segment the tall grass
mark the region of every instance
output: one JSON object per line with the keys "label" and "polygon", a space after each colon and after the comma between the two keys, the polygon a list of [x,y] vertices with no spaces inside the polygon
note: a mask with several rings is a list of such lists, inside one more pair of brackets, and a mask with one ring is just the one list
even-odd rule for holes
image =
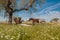
{"label": "tall grass", "polygon": [[14,25],[13,23],[12,25],[6,24],[0,24],[0,40],[60,40],[60,26],[55,24],[56,25],[52,25],[45,23],[47,24],[38,24],[26,27],[27,26]]}

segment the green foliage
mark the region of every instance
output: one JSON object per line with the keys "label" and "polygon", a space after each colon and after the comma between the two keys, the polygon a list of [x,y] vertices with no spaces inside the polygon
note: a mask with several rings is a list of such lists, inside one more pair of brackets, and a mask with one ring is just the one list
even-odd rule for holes
{"label": "green foliage", "polygon": [[60,19],[58,18],[54,18],[50,21],[52,22],[52,21],[56,22]]}

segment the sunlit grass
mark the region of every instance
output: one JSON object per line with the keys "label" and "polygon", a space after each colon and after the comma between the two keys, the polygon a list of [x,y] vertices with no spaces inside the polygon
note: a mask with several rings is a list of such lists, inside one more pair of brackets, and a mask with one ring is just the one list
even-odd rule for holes
{"label": "sunlit grass", "polygon": [[13,25],[5,24],[0,24],[0,40],[60,40],[60,25],[54,24],[55,25],[44,23],[46,24],[38,24],[26,27],[27,26],[23,26],[12,24]]}

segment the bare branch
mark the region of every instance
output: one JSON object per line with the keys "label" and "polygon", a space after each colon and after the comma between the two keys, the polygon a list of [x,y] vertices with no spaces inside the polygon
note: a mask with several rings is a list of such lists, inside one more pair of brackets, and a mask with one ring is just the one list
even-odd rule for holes
{"label": "bare branch", "polygon": [[16,9],[12,12],[16,12],[24,10],[28,10],[28,8],[21,8],[23,9],[18,9],[20,10]]}
{"label": "bare branch", "polygon": [[22,8],[18,10],[19,9],[16,9],[12,12],[19,12],[17,11],[28,10],[31,6],[32,8],[33,3],[34,5],[35,0],[29,0],[30,3],[27,5],[26,4],[27,8]]}

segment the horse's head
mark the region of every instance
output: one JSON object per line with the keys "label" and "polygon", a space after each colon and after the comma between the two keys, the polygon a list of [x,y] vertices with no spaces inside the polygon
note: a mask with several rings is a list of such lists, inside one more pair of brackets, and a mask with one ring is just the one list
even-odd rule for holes
{"label": "horse's head", "polygon": [[21,23],[22,23],[21,18],[14,18],[14,20],[16,24]]}
{"label": "horse's head", "polygon": [[33,20],[33,18],[29,18],[29,21]]}
{"label": "horse's head", "polygon": [[20,19],[22,18],[18,17],[19,20],[22,20]]}

